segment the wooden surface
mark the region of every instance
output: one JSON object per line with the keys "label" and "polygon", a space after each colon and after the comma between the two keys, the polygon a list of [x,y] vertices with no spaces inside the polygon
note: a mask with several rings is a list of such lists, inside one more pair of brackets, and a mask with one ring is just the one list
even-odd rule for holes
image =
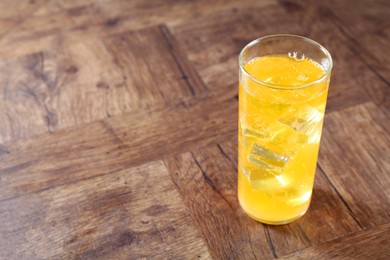
{"label": "wooden surface", "polygon": [[[274,259],[390,259],[390,2],[385,0],[365,1],[337,1],[218,0],[184,1],[102,0],[92,1],[4,0],[0,5],[0,259]],[[258,37],[276,33],[290,33],[303,35],[319,41],[332,53],[334,64],[312,204],[306,215],[297,221],[285,226],[268,226],[255,222],[244,214],[237,201],[237,108],[238,52],[250,41]]]}

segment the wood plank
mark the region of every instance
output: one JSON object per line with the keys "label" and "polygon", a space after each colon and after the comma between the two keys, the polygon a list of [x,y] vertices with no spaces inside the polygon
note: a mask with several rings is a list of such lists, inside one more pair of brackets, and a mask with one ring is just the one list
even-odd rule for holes
{"label": "wood plank", "polygon": [[390,224],[385,224],[364,231],[358,232],[348,236],[339,238],[316,247],[310,248],[285,257],[279,259],[354,259],[358,260],[373,259],[390,259],[390,253],[389,245],[390,235]]}
{"label": "wood plank", "polygon": [[[244,216],[244,212],[240,210],[236,194],[236,171],[231,165],[230,161],[224,156],[216,145],[165,159],[165,161],[174,182],[190,212],[202,233],[205,240],[210,251],[211,256],[216,259],[250,259],[259,258],[268,259],[273,257],[272,250],[268,245],[265,227]],[[208,156],[207,160],[204,159]]]}
{"label": "wood plank", "polygon": [[[267,231],[269,234],[269,238],[275,251],[275,255],[279,257],[310,247],[315,246],[352,233],[360,230],[359,226],[352,216],[350,211],[344,204],[342,200],[321,169],[317,168],[312,202],[308,211],[303,217],[296,221],[287,225],[277,226],[267,226]],[[220,143],[221,148],[223,152],[233,163],[237,168],[237,140]]]}
{"label": "wood plank", "polygon": [[0,143],[9,140],[31,137],[35,135],[84,124],[137,109],[153,107],[161,107],[168,103],[179,103],[188,98],[203,93],[206,88],[175,43],[166,30],[163,26],[149,28],[144,30],[116,35],[104,40],[81,42],[68,46],[62,46],[56,50],[52,50],[34,54],[12,60],[0,62],[0,98],[6,99],[0,105]]}
{"label": "wood plank", "polygon": [[106,5],[110,2],[112,2],[112,0],[81,0],[83,1],[77,0],[71,0],[65,1],[51,0],[34,13],[34,16],[43,16],[55,13],[58,13],[62,11],[67,11],[72,10],[70,11],[75,13],[77,12],[82,13],[81,11],[86,9],[84,8],[88,6],[90,7],[93,3],[99,5],[105,4]]}
{"label": "wood plank", "polygon": [[[369,228],[378,225],[388,223],[390,219],[390,178],[389,174],[390,170],[390,138],[389,133],[390,125],[390,121],[378,107],[372,103],[368,103],[326,115],[323,133],[319,163],[321,167],[326,173],[332,184],[338,191],[361,225],[365,228]],[[382,126],[387,125],[387,128]]]}
{"label": "wood plank", "polygon": [[158,257],[165,258],[187,259],[194,256],[206,260],[209,256],[208,250],[198,232],[194,227],[190,216],[171,180],[167,170],[161,160],[133,168],[46,190],[38,193],[0,202],[0,259],[25,259],[29,258],[40,259],[56,258],[101,259],[133,259]]}
{"label": "wood plank", "polygon": [[[197,1],[167,1],[163,0],[151,1],[146,2],[142,0],[124,1],[120,0],[76,1],[50,1],[45,5],[39,5],[40,8],[29,14],[21,23],[15,13],[13,17],[9,17],[3,22],[17,25],[0,39],[0,57],[7,57],[41,51],[47,49],[55,47],[57,42],[61,41],[72,42],[77,42],[84,41],[92,37],[98,39],[109,34],[118,33],[130,30],[136,30],[164,23],[171,22],[184,21],[191,17],[195,17],[212,12],[219,9],[224,9],[252,5],[258,1],[252,0],[245,0],[241,1],[231,0],[225,0],[209,1],[205,0]],[[262,5],[272,2],[274,4],[275,0],[262,1]],[[30,5],[38,6],[38,2]],[[7,7],[12,3],[7,3]]]}
{"label": "wood plank", "polygon": [[266,35],[286,32],[306,36],[323,44],[332,54],[334,61],[334,67],[331,80],[328,103],[328,112],[336,111],[372,100],[381,102],[388,91],[387,86],[350,47],[351,42],[344,32],[339,28],[317,8],[309,8],[298,2],[292,2],[280,1],[281,5],[270,5],[258,8],[255,6],[248,8],[232,9],[214,12],[214,13],[193,19],[188,22],[176,24],[170,27],[172,32],[179,42],[188,52],[188,56],[204,81],[211,88],[233,88],[237,82],[237,57],[240,50],[253,39]]}
{"label": "wood plank", "polygon": [[16,2],[12,0],[4,0],[0,2],[0,39],[1,39],[11,32],[21,24],[27,19],[31,17],[33,13],[34,13],[47,3],[47,0],[42,0],[36,1],[32,3],[34,1],[24,0],[20,0]]}
{"label": "wood plank", "polygon": [[177,153],[181,153],[192,146],[203,145],[229,137],[237,134],[237,101],[235,97],[235,90],[229,93],[225,91],[193,102],[183,103],[168,106],[162,109],[140,111],[116,116],[100,121],[94,122],[72,130],[61,130],[52,134],[46,134],[27,140],[14,141],[2,144],[0,148],[0,198],[4,199],[95,176],[127,168],[132,165],[143,163]]}
{"label": "wood plank", "polygon": [[176,62],[182,75],[182,78],[185,80],[190,91],[193,96],[204,96],[209,92],[207,87],[192,64],[188,59],[185,51],[179,44],[168,28],[164,25],[160,25],[159,28],[161,33],[164,37],[168,49],[169,49],[172,56]]}
{"label": "wood plank", "polygon": [[[145,29],[141,31],[127,33],[123,33],[117,36],[111,37],[105,40],[105,44],[113,56],[114,60],[122,70],[125,76],[127,86],[134,86],[129,92],[138,103],[137,107],[142,107],[149,106],[160,103],[176,103],[182,101],[183,97],[200,95],[206,88],[195,71],[187,61],[184,54],[173,38],[166,26],[162,25],[161,26]],[[182,66],[183,62],[187,66]]]}
{"label": "wood plank", "polygon": [[42,8],[49,3],[51,2],[47,0],[38,0],[34,1],[28,0],[20,0],[16,2],[12,0],[4,0],[0,2],[0,20],[3,21],[8,20],[6,19],[18,18],[20,23],[24,18],[29,17],[31,17],[38,10]]}
{"label": "wood plank", "polygon": [[0,104],[1,108],[0,116],[2,123],[0,130],[0,135],[1,142],[8,140],[31,137],[41,133],[48,132],[97,119],[106,117],[114,109],[107,107],[111,104],[119,105],[121,100],[117,97],[115,102],[109,103],[109,99],[115,98],[116,91],[123,92],[125,88],[114,88],[110,91],[99,86],[105,82],[110,82],[110,84],[117,85],[123,82],[123,76],[120,71],[113,63],[109,54],[101,42],[91,42],[71,46],[56,50],[32,54],[21,58],[1,62],[0,87],[2,91],[0,95],[5,101]]}

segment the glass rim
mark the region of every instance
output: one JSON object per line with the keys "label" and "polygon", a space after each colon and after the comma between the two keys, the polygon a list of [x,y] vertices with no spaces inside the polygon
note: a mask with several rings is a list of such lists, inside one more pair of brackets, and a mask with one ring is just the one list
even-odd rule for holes
{"label": "glass rim", "polygon": [[[247,44],[240,52],[238,60],[240,69],[243,73],[247,75],[250,79],[259,84],[271,88],[281,90],[293,90],[306,88],[321,82],[326,79],[329,75],[333,67],[333,61],[331,56],[328,50],[320,44],[313,40],[306,37],[297,35],[289,34],[275,34],[261,37],[254,40]],[[316,47],[324,53],[329,60],[329,65],[324,74],[319,78],[313,81],[294,86],[287,86],[269,83],[263,81],[257,78],[252,75],[244,68],[244,64],[242,63],[242,59],[243,55],[247,49],[261,42],[273,38],[291,38],[303,41],[312,45]]]}

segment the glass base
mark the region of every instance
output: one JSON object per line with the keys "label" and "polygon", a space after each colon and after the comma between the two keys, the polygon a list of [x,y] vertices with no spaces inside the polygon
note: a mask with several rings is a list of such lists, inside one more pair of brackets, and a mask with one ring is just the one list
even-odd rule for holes
{"label": "glass base", "polygon": [[245,209],[240,202],[240,205],[244,212],[250,217],[256,221],[264,224],[273,225],[282,225],[290,223],[302,217],[307,211],[310,205],[310,203],[308,206],[302,213],[295,217],[290,219],[278,221],[272,221],[266,220],[256,217],[247,211]]}

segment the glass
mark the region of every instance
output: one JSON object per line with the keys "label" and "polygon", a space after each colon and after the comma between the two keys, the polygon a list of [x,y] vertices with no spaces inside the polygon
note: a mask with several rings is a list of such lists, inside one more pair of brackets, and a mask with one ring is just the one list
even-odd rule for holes
{"label": "glass", "polygon": [[331,69],[333,65],[329,52],[319,44],[307,38],[293,35],[272,35],[255,40],[244,47],[239,56],[239,145],[238,196],[241,207],[249,216],[258,221],[269,224],[285,224],[293,221],[304,215],[309,206],[311,198],[325,110]]}

